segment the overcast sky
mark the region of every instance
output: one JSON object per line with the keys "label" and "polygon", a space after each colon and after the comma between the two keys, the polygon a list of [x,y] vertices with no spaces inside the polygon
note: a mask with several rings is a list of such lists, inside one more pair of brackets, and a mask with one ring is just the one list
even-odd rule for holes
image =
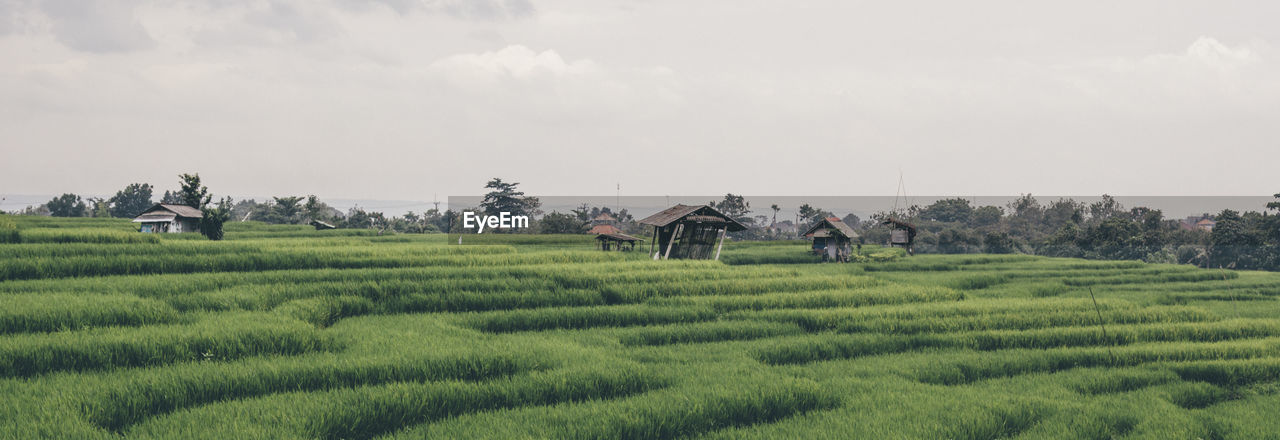
{"label": "overcast sky", "polygon": [[490,176],[519,181],[531,195],[613,194],[619,181],[624,194],[893,195],[902,170],[910,193],[923,195],[1086,194],[1159,195],[1264,195],[1280,192],[1280,28],[1277,2],[1136,1],[978,2],[495,0],[308,0],[230,1],[0,0],[0,194],[109,193],[138,180],[174,189],[178,172],[199,172],[215,194],[315,194],[322,197],[416,200],[476,193]]}

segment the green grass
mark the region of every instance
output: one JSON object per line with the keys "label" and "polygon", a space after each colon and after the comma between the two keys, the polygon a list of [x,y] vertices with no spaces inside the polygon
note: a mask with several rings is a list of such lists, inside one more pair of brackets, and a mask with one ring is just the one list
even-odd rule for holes
{"label": "green grass", "polygon": [[291,438],[295,439],[416,438],[939,438],[972,439],[1013,438],[1274,438],[1280,427],[1280,274],[1210,270],[1182,266],[1011,255],[906,256],[899,250],[867,246],[853,264],[822,264],[804,242],[726,242],[721,261],[653,261],[643,252],[597,252],[589,235],[467,235],[461,247],[442,235],[381,235],[369,230],[316,231],[308,226],[232,222],[222,243],[183,234],[139,234],[127,220],[0,216],[0,438]]}

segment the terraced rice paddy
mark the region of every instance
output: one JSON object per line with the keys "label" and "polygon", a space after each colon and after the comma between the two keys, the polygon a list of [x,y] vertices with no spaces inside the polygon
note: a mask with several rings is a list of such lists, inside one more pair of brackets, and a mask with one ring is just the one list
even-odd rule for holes
{"label": "terraced rice paddy", "polygon": [[0,245],[0,438],[382,438],[806,438],[1277,438],[1280,425],[1280,274],[1205,270],[1181,266],[999,255],[905,257],[872,247],[864,264],[814,264],[799,243],[728,243],[723,262],[646,260],[642,254],[592,252],[589,237],[524,238],[520,244],[447,245],[443,236],[375,236],[362,231],[309,231],[304,228],[232,223],[225,242],[129,235],[127,222],[38,220],[21,226],[21,243]]}

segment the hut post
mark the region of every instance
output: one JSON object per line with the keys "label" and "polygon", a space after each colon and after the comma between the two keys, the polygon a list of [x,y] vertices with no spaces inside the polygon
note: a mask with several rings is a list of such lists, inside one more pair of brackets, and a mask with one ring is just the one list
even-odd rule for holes
{"label": "hut post", "polygon": [[663,259],[668,259],[676,239],[682,231],[684,225],[685,224],[681,223],[676,225],[670,238],[669,239],[668,245],[663,257]]}
{"label": "hut post", "polygon": [[658,255],[655,251],[655,247],[657,242],[660,235],[660,231],[659,227],[655,226],[654,231],[653,239],[651,241],[651,248],[650,253],[654,260],[658,260]]}
{"label": "hut post", "polygon": [[721,228],[719,231],[719,240],[714,260],[718,261],[721,251],[726,235],[727,228]]}

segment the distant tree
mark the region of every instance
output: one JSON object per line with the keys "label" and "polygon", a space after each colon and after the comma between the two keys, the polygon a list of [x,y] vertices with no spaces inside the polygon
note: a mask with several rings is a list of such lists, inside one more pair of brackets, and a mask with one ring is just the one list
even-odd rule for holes
{"label": "distant tree", "polygon": [[983,240],[983,244],[984,252],[995,254],[1005,254],[1014,252],[1016,249],[1016,243],[1005,233],[993,233],[987,233]]}
{"label": "distant tree", "polygon": [[978,227],[990,226],[998,224],[1005,213],[1002,208],[995,206],[987,205],[975,209],[971,217],[971,226]]}
{"label": "distant tree", "polygon": [[179,205],[184,204],[184,202],[180,192],[165,191],[161,199],[160,203],[164,204]]}
{"label": "distant tree", "polygon": [[860,217],[852,213],[850,213],[841,219],[844,223],[855,229],[860,228],[861,222]]}
{"label": "distant tree", "polygon": [[973,209],[968,200],[960,198],[952,198],[937,201],[921,210],[918,217],[924,220],[930,220],[947,223],[958,222],[968,222],[973,214]]}
{"label": "distant tree", "polygon": [[1124,215],[1125,213],[1124,207],[1111,196],[1103,193],[1101,201],[1090,204],[1088,209],[1091,222],[1101,222],[1109,218]]}
{"label": "distant tree", "polygon": [[714,202],[710,203],[711,206],[727,216],[747,225],[753,224],[754,220],[749,215],[751,211],[750,206],[743,196],[729,193],[719,202]]}
{"label": "distant tree", "polygon": [[200,232],[210,240],[222,240],[224,235],[223,227],[225,222],[229,219],[232,208],[232,199],[229,197],[225,197],[213,206],[207,206],[202,209],[202,217],[200,227]]}
{"label": "distant tree", "polygon": [[816,221],[824,218],[834,216],[831,212],[819,208],[813,207],[806,203],[801,205],[798,210],[798,213],[801,219],[801,225],[796,225],[803,229],[811,225]]}
{"label": "distant tree", "polygon": [[78,195],[67,193],[49,200],[46,205],[51,215],[55,217],[82,217],[86,216],[88,212],[88,208],[84,201]]}
{"label": "distant tree", "polygon": [[86,215],[97,218],[110,218],[111,216],[108,202],[101,198],[92,197],[86,200],[87,206]]}
{"label": "distant tree", "polygon": [[111,216],[121,218],[132,218],[136,217],[152,206],[152,194],[153,188],[150,184],[142,183],[133,183],[120,190],[112,197],[108,201],[110,205],[110,212]]}
{"label": "distant tree", "polygon": [[533,216],[541,205],[539,200],[534,197],[526,197],[524,192],[518,190],[519,182],[505,182],[499,178],[495,178],[486,183],[484,188],[492,190],[485,195],[480,205],[486,215],[497,215],[503,212],[507,212],[514,216],[518,215]]}
{"label": "distant tree", "polygon": [[181,189],[178,194],[182,204],[195,208],[201,209],[211,201],[213,195],[210,195],[206,186],[202,185],[199,175],[197,174],[182,174],[179,176],[181,180]]}
{"label": "distant tree", "polygon": [[772,217],[771,226],[777,223],[777,214],[780,212],[781,208],[776,204],[771,204],[770,209],[773,213]]}
{"label": "distant tree", "polygon": [[561,213],[554,211],[543,216],[539,223],[541,233],[548,234],[579,234],[585,232],[587,223],[583,221],[577,216],[573,214]]}
{"label": "distant tree", "polygon": [[297,223],[303,210],[301,203],[304,199],[294,196],[286,197],[273,197],[274,202],[270,208],[269,223],[284,224]]}

